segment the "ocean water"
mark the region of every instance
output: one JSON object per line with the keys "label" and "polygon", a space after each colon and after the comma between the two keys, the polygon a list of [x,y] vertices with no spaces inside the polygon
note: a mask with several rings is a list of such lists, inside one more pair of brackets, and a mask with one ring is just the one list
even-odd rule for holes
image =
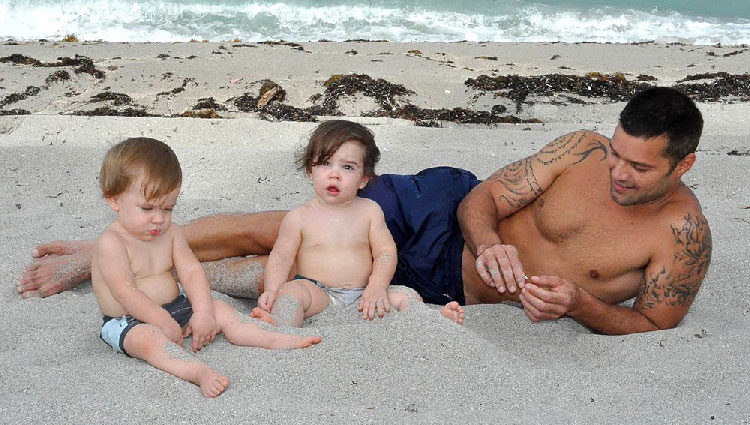
{"label": "ocean water", "polygon": [[195,0],[170,1],[160,0],[25,0],[0,0],[0,39],[33,40],[42,38],[57,39],[73,33],[81,40],[131,41],[178,41],[201,40],[222,41],[238,39],[250,42],[272,40],[303,41],[359,39],[401,41],[496,41],[631,42],[650,41],[698,44],[750,44],[750,0],[674,0],[654,1],[640,0],[602,1],[590,0],[541,2],[521,0],[335,0],[285,1]]}

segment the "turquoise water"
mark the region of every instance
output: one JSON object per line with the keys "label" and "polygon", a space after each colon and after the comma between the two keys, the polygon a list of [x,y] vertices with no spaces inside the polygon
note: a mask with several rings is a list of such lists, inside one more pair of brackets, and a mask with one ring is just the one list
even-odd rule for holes
{"label": "turquoise water", "polygon": [[191,39],[260,41],[271,40],[303,41],[361,39],[385,39],[393,41],[493,41],[636,42],[641,41],[680,42],[698,44],[750,44],[750,0],[699,1],[695,0],[670,0],[660,1],[632,0],[613,2],[589,0],[545,2],[518,0],[495,1],[491,0],[370,0],[327,0],[295,1],[185,0],[181,1],[129,0],[68,1],[52,0],[0,0],[0,38],[26,40],[43,38],[58,39],[72,33],[83,40],[132,41],[187,41]]}

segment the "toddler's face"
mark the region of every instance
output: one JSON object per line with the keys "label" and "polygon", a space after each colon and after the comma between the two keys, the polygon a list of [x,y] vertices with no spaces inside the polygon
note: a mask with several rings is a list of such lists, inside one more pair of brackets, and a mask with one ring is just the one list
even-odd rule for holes
{"label": "toddler's face", "polygon": [[163,234],[171,226],[172,211],[176,203],[179,192],[179,187],[161,198],[147,200],[143,192],[143,176],[139,176],[137,180],[131,183],[127,190],[119,195],[106,199],[112,209],[118,213],[118,220],[120,224],[127,232],[138,240],[147,241],[153,240]]}
{"label": "toddler's face", "polygon": [[346,141],[325,163],[313,166],[310,175],[317,197],[325,203],[335,205],[350,202],[356,197],[358,190],[364,188],[370,179],[364,175],[364,161],[365,149],[361,144],[355,141]]}

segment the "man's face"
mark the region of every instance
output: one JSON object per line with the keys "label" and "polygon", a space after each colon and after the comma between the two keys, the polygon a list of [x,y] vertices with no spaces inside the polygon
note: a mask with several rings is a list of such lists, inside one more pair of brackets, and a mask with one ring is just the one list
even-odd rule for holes
{"label": "man's face", "polygon": [[663,198],[674,188],[681,177],[670,171],[670,160],[662,155],[668,138],[664,135],[648,139],[630,136],[618,125],[610,142],[611,152],[608,161],[610,172],[610,192],[612,200],[620,205],[625,206],[649,203]]}

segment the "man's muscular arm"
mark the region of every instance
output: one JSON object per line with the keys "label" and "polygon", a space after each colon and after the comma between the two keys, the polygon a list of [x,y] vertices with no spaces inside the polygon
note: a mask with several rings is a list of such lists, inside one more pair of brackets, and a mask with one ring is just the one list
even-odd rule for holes
{"label": "man's muscular arm", "polygon": [[471,191],[459,206],[457,215],[466,244],[477,259],[477,271],[485,283],[503,292],[507,289],[514,293],[516,285],[523,284],[524,274],[515,247],[503,244],[498,235],[498,225],[501,220],[524,208],[532,202],[553,184],[554,180],[568,168],[583,161],[595,152],[602,152],[602,159],[607,157],[606,139],[597,133],[582,131],[565,135],[551,142],[534,155],[512,163],[500,169]]}
{"label": "man's muscular arm", "polygon": [[682,222],[671,226],[672,236],[671,247],[658,255],[647,265],[642,283],[632,308],[606,304],[575,284],[561,278],[550,276],[534,277],[531,285],[526,285],[521,299],[527,314],[532,321],[555,319],[565,314],[592,329],[608,334],[625,334],[673,328],[677,326],[687,312],[697,293],[708,269],[712,249],[711,234],[706,220],[701,214],[685,214]]}

